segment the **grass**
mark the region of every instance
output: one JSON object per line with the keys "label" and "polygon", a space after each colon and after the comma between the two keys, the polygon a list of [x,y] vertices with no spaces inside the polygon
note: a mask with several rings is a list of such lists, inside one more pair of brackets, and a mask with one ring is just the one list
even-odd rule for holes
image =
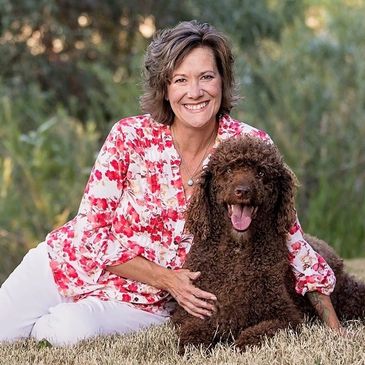
{"label": "grass", "polygon": [[[217,346],[209,357],[199,349],[193,348],[189,349],[185,356],[178,356],[177,351],[178,338],[170,324],[150,329],[133,335],[104,337],[86,341],[69,348],[50,348],[43,344],[38,344],[32,340],[20,341],[16,343],[0,346],[0,364],[11,364],[74,365],[125,364],[129,365],[140,364],[150,365],[155,364],[177,365],[188,364],[200,365],[204,364],[211,365],[225,364],[274,365],[365,365],[365,325],[355,321],[347,324],[348,332],[348,337],[342,337],[326,329],[318,323],[311,324],[307,323],[303,325],[302,330],[297,334],[290,331],[281,331],[274,338],[266,340],[262,346],[248,349],[245,353],[240,353],[232,347],[224,346]],[[365,259],[346,260],[347,269],[365,281]]]}

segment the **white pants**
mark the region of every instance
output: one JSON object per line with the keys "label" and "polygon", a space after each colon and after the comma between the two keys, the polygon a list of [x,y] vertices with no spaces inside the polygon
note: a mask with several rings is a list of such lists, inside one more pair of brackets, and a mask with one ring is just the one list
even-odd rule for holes
{"label": "white pants", "polygon": [[60,295],[53,278],[48,259],[46,244],[44,242],[28,252],[20,264],[4,283],[0,289],[0,341],[12,341],[22,338],[32,337],[37,340],[46,339],[52,344],[58,346],[72,345],[81,340],[100,335],[129,333],[153,325],[157,325],[166,322],[168,318],[136,309],[124,303],[113,301],[102,301],[92,296],[76,302]]}

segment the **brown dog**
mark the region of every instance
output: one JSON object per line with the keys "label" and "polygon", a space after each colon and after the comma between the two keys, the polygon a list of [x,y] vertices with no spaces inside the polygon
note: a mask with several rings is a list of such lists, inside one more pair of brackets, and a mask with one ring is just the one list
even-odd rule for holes
{"label": "brown dog", "polygon": [[[248,345],[258,345],[264,335],[272,336],[280,329],[296,326],[303,321],[304,314],[315,316],[313,308],[305,297],[296,294],[294,287],[294,278],[288,258],[287,233],[295,220],[294,199],[296,184],[295,176],[285,164],[278,150],[275,146],[257,138],[247,136],[242,138],[225,141],[217,148],[210,161],[192,198],[187,214],[186,229],[194,235],[194,244],[188,256],[185,268],[203,273],[195,283],[198,287],[216,295],[218,299],[218,312],[208,319],[202,320],[192,316],[179,307],[171,319],[178,326],[181,352],[187,344],[209,347],[220,341],[234,342],[241,350]],[[337,278],[336,288],[331,297],[340,319],[365,318],[365,284],[343,272],[343,262],[326,243],[310,236],[306,236],[310,244],[324,257],[334,270]]]}

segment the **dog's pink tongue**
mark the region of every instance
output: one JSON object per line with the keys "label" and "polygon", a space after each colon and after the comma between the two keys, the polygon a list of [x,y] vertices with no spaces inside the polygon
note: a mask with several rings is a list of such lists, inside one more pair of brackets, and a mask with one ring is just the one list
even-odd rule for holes
{"label": "dog's pink tongue", "polygon": [[232,211],[231,220],[233,227],[237,230],[242,231],[246,230],[249,226],[251,222],[251,220],[252,208],[246,206],[242,207],[241,205],[232,205]]}

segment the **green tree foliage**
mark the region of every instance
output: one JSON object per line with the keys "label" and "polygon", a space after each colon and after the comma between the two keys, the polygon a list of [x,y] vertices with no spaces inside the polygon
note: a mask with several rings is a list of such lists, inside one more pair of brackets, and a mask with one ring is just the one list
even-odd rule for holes
{"label": "green tree foliage", "polygon": [[[129,88],[132,76],[135,83],[139,73],[141,56],[147,44],[147,39],[156,28],[172,22],[177,18],[185,17],[185,8],[176,1],[144,0],[110,1],[86,0],[75,1],[65,0],[0,0],[0,29],[2,41],[0,43],[0,76],[16,98],[30,83],[36,83],[46,93],[51,104],[50,113],[54,105],[62,105],[74,116],[84,121],[90,117],[105,127],[105,121],[115,117],[115,105],[108,102],[114,98],[109,87],[109,83],[118,83]],[[133,85],[132,92],[137,87]]]}
{"label": "green tree foliage", "polygon": [[279,42],[282,31],[296,19],[303,17],[304,5],[303,0],[287,0],[283,1],[277,0],[225,0],[223,4],[221,1],[211,1],[207,7],[207,2],[203,0],[193,0],[191,4],[193,15],[197,18],[215,25],[219,29],[226,32],[230,37],[240,48],[246,52],[250,51],[262,39],[271,39]]}
{"label": "green tree foliage", "polygon": [[[37,88],[33,87],[27,100],[19,99],[12,100],[6,96],[2,96],[0,100],[0,243],[0,282],[5,274],[10,272],[26,251],[45,238],[45,233],[62,224],[76,212],[85,183],[98,149],[100,135],[96,130],[94,123],[83,124],[68,115],[61,109],[55,110],[52,116],[44,113],[45,105],[48,101]],[[24,118],[32,121],[33,127],[27,130],[22,126]]]}
{"label": "green tree foliage", "polygon": [[[141,59],[149,38],[155,29],[175,24],[179,21],[194,18],[210,22],[233,36],[242,50],[252,47],[258,39],[265,37],[279,39],[282,30],[300,11],[302,1],[228,0],[224,4],[229,11],[222,11],[222,1],[211,1],[208,7],[205,1],[188,1],[138,0],[116,1],[81,0],[76,2],[68,0],[0,0],[0,55],[0,76],[11,97],[21,97],[31,83],[37,84],[48,97],[50,114],[55,105],[61,105],[72,115],[83,121],[93,119],[105,132],[108,127],[105,122],[116,118],[120,115],[128,114],[129,108],[124,109],[124,105],[137,105]],[[115,88],[109,85],[124,87],[124,96],[119,91],[116,98]]]}
{"label": "green tree foliage", "polygon": [[301,184],[299,194],[298,208],[306,230],[329,240],[343,255],[352,256],[365,251],[365,181],[364,177],[365,161],[365,87],[363,81],[365,73],[365,63],[363,57],[365,46],[365,27],[363,21],[365,6],[363,2],[347,6],[341,1],[334,1],[327,5],[311,5],[306,9],[305,23],[297,20],[282,33],[280,44],[263,38],[255,54],[246,55],[245,61],[240,63],[241,79],[247,99],[247,103],[244,108],[247,116],[260,122],[271,134],[290,164],[298,174]]}

